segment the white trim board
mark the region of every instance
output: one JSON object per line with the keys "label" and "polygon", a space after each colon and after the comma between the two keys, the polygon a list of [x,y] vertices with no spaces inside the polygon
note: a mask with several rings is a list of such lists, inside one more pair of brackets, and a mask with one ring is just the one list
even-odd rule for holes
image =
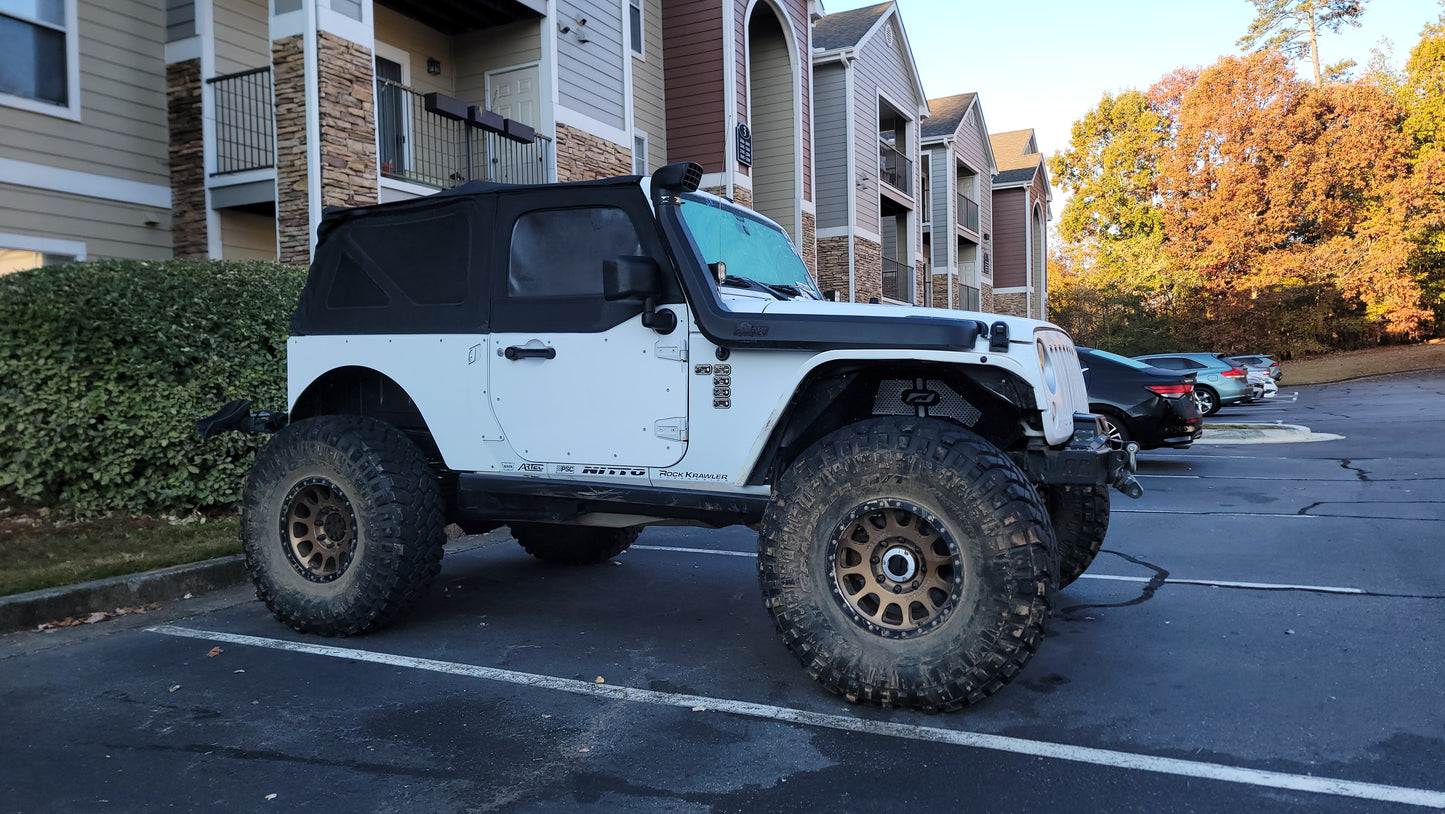
{"label": "white trim board", "polygon": [[73,256],[78,261],[87,260],[87,247],[84,241],[69,240],[8,233],[0,233],[0,248]]}
{"label": "white trim board", "polygon": [[50,191],[165,209],[172,208],[170,187],[91,173],[62,169],[46,165],[0,157],[0,182]]}

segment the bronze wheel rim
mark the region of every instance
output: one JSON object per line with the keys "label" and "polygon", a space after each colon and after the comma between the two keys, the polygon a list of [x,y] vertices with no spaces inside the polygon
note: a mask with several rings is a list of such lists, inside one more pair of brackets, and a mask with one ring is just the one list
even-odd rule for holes
{"label": "bronze wheel rim", "polygon": [[302,577],[314,582],[330,582],[344,574],[351,562],[355,547],[358,526],[355,513],[345,494],[331,482],[323,478],[311,478],[302,481],[292,488],[282,507],[282,536],[292,565]]}
{"label": "bronze wheel rim", "polygon": [[965,575],[958,543],[934,514],[920,506],[904,500],[889,499],[870,502],[854,509],[835,530],[828,554],[834,596],[856,624],[886,638],[912,638],[933,631],[954,612],[961,596]]}

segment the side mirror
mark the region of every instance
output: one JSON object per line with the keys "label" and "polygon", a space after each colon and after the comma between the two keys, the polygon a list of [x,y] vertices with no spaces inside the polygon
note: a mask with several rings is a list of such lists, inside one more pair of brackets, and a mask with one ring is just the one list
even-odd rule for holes
{"label": "side mirror", "polygon": [[657,311],[655,299],[663,293],[663,281],[661,269],[653,258],[642,256],[620,256],[603,261],[603,296],[608,301],[639,299],[643,300],[642,324],[662,335],[670,334],[677,327],[678,321],[676,314],[669,310]]}
{"label": "side mirror", "polygon": [[603,296],[608,301],[655,298],[662,293],[662,280],[661,271],[656,261],[650,257],[632,256],[621,256],[603,261]]}

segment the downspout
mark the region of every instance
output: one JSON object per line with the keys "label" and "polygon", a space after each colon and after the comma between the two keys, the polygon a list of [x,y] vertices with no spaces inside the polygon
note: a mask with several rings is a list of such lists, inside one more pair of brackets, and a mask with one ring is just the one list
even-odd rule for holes
{"label": "downspout", "polygon": [[845,96],[846,100],[845,117],[846,170],[849,181],[853,186],[848,195],[848,236],[847,240],[848,256],[848,302],[853,303],[856,299],[856,248],[855,250],[858,182],[857,178],[854,110],[855,106],[852,61],[846,54],[839,57],[845,71]]}

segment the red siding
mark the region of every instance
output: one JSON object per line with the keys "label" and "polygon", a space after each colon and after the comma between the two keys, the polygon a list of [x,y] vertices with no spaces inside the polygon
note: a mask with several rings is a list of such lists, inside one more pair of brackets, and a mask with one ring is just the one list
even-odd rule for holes
{"label": "red siding", "polygon": [[725,121],[724,58],[722,43],[722,9],[719,3],[699,3],[686,0],[664,0],[662,10],[665,74],[665,95],[669,101],[666,112],[669,161],[696,161],[708,172],[724,171],[726,127]]}
{"label": "red siding", "polygon": [[994,190],[993,195],[993,233],[994,259],[993,268],[995,289],[1026,286],[1027,254],[1027,235],[1028,223],[1024,204],[1025,189]]}

